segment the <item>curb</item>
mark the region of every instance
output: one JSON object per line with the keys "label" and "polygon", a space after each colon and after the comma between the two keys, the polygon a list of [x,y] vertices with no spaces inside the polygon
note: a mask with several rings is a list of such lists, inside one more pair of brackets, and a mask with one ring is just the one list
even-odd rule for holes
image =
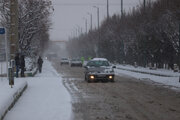
{"label": "curb", "polygon": [[18,91],[13,95],[13,99],[14,98],[12,102],[9,106],[5,111],[1,117],[0,115],[0,120],[3,120],[6,115],[8,111],[10,111],[18,100],[22,95],[25,90],[26,90],[28,86],[27,82],[26,84],[23,88],[23,89],[20,90],[22,91]]}

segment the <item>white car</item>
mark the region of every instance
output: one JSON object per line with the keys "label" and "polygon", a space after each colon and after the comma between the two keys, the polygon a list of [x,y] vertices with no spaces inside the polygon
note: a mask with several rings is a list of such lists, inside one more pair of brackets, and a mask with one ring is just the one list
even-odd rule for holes
{"label": "white car", "polygon": [[69,64],[69,59],[67,58],[61,58],[60,64],[62,65],[65,64]]}
{"label": "white car", "polygon": [[110,62],[107,59],[103,58],[95,58],[91,60],[86,64],[85,69],[85,80],[88,82],[96,82],[100,81],[105,82],[111,81],[109,82],[114,82],[114,78],[115,76],[114,72],[114,68],[116,68],[115,66],[111,66]]}
{"label": "white car", "polygon": [[70,65],[71,67],[76,66],[82,67],[83,65],[81,60],[77,58],[75,58],[71,60]]}

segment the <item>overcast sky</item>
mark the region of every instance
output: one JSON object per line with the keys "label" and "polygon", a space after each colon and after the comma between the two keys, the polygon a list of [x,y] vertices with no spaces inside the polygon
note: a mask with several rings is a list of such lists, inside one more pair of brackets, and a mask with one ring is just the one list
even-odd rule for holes
{"label": "overcast sky", "polygon": [[[92,14],[93,18],[93,28],[97,27],[97,9],[92,7],[95,6],[99,7],[100,11],[100,23],[107,15],[107,8],[106,6],[107,0],[52,0],[54,8],[54,12],[52,16],[52,21],[53,25],[51,30],[50,33],[50,39],[54,41],[68,40],[68,36],[69,37],[74,35],[77,28],[80,27],[82,28],[83,32],[85,32],[85,21],[83,18],[87,19],[88,21],[88,30],[90,27],[90,15],[87,14],[88,12]],[[114,14],[120,14],[121,8],[120,6],[121,0],[109,0],[109,13],[111,17]],[[133,7],[136,7],[139,3],[143,1],[144,0],[124,0],[124,10],[127,11]]]}

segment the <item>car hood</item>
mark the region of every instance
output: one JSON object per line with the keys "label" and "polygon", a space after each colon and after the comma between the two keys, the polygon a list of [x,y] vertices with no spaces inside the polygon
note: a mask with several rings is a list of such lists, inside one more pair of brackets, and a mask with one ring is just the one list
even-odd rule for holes
{"label": "car hood", "polygon": [[112,68],[113,67],[89,67],[87,68],[88,72],[95,73],[113,73],[114,72]]}

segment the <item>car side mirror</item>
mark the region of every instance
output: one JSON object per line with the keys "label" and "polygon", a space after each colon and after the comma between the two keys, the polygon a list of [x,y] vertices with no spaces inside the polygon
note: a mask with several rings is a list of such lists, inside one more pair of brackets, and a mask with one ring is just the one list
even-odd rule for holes
{"label": "car side mirror", "polygon": [[85,66],[83,67],[87,69],[89,67]]}
{"label": "car side mirror", "polygon": [[116,66],[111,67],[114,68],[116,68]]}

